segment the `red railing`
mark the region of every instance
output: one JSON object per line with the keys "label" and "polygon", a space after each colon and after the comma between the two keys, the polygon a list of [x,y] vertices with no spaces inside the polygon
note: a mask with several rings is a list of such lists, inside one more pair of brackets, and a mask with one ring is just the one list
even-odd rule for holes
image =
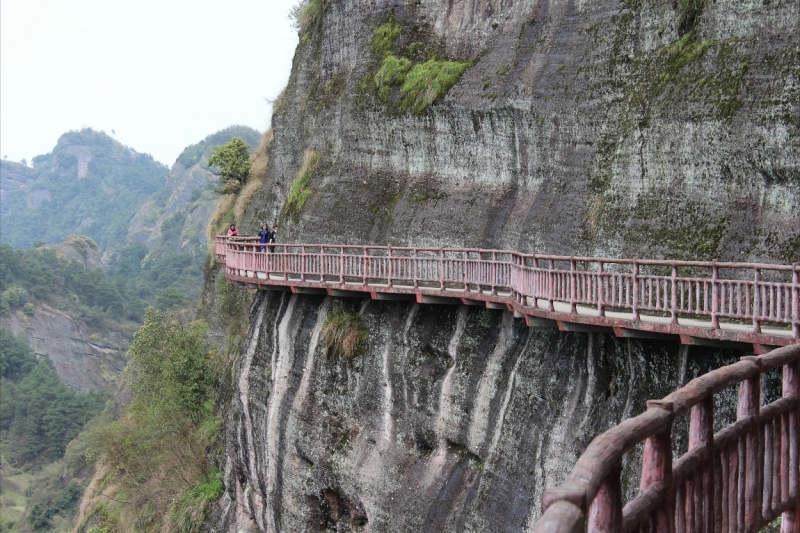
{"label": "red railing", "polygon": [[[693,380],[689,384],[661,400],[647,402],[647,411],[618,425],[595,438],[581,456],[564,484],[544,493],[543,514],[534,527],[534,533],[623,532],[755,532],[782,514],[782,533],[800,532],[798,477],[800,473],[798,429],[800,410],[800,344],[777,349],[767,355],[745,357],[738,363],[715,370]],[[620,475],[623,455],[642,441],[644,445],[639,495],[623,506]],[[713,394],[739,384],[739,396],[736,422],[713,435]],[[674,418],[689,411],[690,417],[688,452],[672,463],[672,431]],[[766,406],[761,407],[761,375],[767,371],[782,368],[782,397]]]}
{"label": "red railing", "polygon": [[[569,306],[562,311],[595,324],[614,325],[615,313],[628,313],[627,322],[650,321],[653,330],[680,333],[689,326],[717,334],[725,328],[739,332],[732,339],[747,342],[764,342],[763,323],[770,327],[767,340],[778,346],[800,341],[800,264],[786,265],[721,262],[665,261],[553,256],[496,250],[293,244],[279,245],[272,254],[254,238],[242,237],[230,239],[217,237],[217,255],[225,260],[228,277],[259,284],[319,287],[385,292],[434,291],[444,296],[505,301],[521,312],[541,316],[540,311],[555,313],[557,304]],[[707,322],[700,326],[694,322],[705,317]]]}

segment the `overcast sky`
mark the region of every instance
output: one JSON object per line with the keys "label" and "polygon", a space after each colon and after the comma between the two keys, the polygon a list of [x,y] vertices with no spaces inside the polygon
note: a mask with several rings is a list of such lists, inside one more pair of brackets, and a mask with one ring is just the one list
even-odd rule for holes
{"label": "overcast sky", "polygon": [[184,147],[232,124],[244,124],[265,132],[270,123],[271,107],[267,100],[275,98],[288,81],[297,35],[287,14],[298,0],[68,0],[0,0],[0,155],[18,161],[51,151],[60,135],[72,129],[90,127],[113,135],[117,140],[170,166]]}

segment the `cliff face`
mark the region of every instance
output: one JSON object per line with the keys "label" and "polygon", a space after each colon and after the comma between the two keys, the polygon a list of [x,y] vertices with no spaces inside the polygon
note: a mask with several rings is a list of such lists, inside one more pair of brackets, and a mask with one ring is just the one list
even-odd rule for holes
{"label": "cliff face", "polygon": [[[323,0],[297,50],[289,86],[273,117],[274,138],[266,180],[240,225],[255,228],[263,221],[281,220],[280,241],[498,247],[546,253],[792,262],[800,259],[800,11],[797,2],[688,2],[644,1],[414,2]],[[528,328],[503,311],[259,293],[252,304],[250,329],[235,360],[223,407],[227,433],[222,463],[227,491],[217,518],[220,530],[303,531],[526,531],[539,514],[541,491],[562,480],[592,436],[644,408],[644,399],[662,397],[688,378],[742,355],[611,337]],[[416,65],[434,58],[471,63],[456,84],[421,112],[403,111],[404,88],[378,76],[387,53]],[[368,353],[346,362],[326,352],[321,339],[322,321],[334,305],[351,306],[370,331]],[[635,460],[630,460],[628,493],[635,490]],[[391,34],[387,47],[375,38]],[[400,31],[375,31],[395,24]],[[308,200],[296,202],[299,189]]]}
{"label": "cliff face", "polygon": [[[542,490],[561,482],[582,450],[597,433],[643,410],[645,399],[664,396],[687,379],[718,365],[734,361],[734,354],[675,344],[616,339],[611,335],[570,333],[530,328],[507,312],[467,307],[353,300],[260,292],[253,303],[251,328],[234,368],[225,415],[226,431],[223,470],[226,490],[218,530],[305,531],[527,531],[539,515]],[[320,336],[323,322],[333,305],[356,310],[370,332],[368,353],[347,361],[326,350]],[[639,457],[635,452],[625,469],[635,474]],[[632,475],[628,493],[639,487]]]}
{"label": "cliff face", "polygon": [[[800,245],[800,36],[800,9],[796,2],[688,2],[701,6],[690,12],[666,1],[582,2],[551,1],[509,2],[474,0],[457,3],[422,1],[414,3],[338,1],[320,3],[328,7],[297,50],[291,81],[275,114],[269,174],[247,222],[276,219],[307,149],[320,153],[320,165],[308,185],[313,193],[297,217],[284,210],[284,240],[492,246],[540,252],[659,257],[798,260]],[[398,113],[378,98],[371,85],[382,61],[373,44],[375,29],[392,17],[401,28],[391,52],[414,58],[409,50],[422,43],[429,56],[475,62],[443,99],[420,114]]]}
{"label": "cliff face", "polygon": [[118,378],[127,363],[125,352],[129,341],[115,332],[106,332],[102,335],[77,322],[65,313],[42,302],[36,306],[35,312],[31,317],[19,311],[0,317],[0,326],[9,330],[16,335],[25,335],[36,356],[49,356],[59,377],[64,384],[78,391],[84,392],[89,390],[104,389],[114,392],[119,384]]}

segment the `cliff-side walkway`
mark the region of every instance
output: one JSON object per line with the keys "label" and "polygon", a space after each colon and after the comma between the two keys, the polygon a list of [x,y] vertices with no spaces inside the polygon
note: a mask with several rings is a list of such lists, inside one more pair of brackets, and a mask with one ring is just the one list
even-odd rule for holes
{"label": "cliff-side walkway", "polygon": [[[800,344],[777,349],[765,355],[744,357],[738,362],[700,376],[661,400],[648,401],[645,413],[626,420],[595,438],[580,457],[562,485],[547,490],[543,496],[543,513],[533,529],[534,533],[678,533],[757,532],[781,515],[781,533],[800,533],[800,348]],[[623,458],[643,442],[643,449],[630,459],[642,462],[638,495],[626,502],[623,496],[621,473]],[[736,420],[715,433],[715,395],[731,387],[738,387]],[[673,461],[673,426],[681,415],[689,415],[688,451]],[[781,397],[763,406],[762,375],[772,371],[782,372]]]}
{"label": "cliff-side walkway", "polygon": [[389,300],[410,299],[421,303],[475,305],[506,309],[525,319],[529,326],[556,327],[565,331],[610,331],[621,337],[680,339],[681,343],[739,347],[751,343],[756,353],[762,353],[770,347],[800,343],[800,265],[597,258],[526,254],[501,250],[416,248],[371,246],[284,244],[271,252],[254,237],[218,237],[216,241],[216,258],[225,263],[227,280],[255,288]]}

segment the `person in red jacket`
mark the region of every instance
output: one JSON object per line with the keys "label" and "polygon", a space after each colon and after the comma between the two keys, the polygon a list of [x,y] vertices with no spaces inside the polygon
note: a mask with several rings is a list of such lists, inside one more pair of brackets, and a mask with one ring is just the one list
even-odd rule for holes
{"label": "person in red jacket", "polygon": [[238,236],[239,234],[238,230],[235,225],[236,224],[231,224],[229,229],[227,233],[228,236]]}

